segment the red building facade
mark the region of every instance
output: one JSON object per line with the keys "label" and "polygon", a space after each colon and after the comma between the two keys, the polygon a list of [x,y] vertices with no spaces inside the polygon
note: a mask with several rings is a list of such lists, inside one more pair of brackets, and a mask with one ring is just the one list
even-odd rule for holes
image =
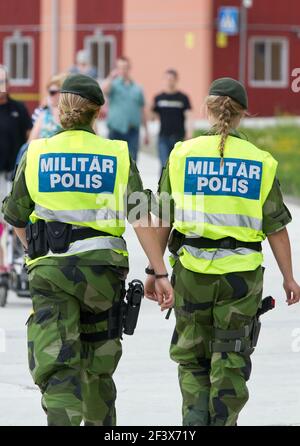
{"label": "red building facade", "polygon": [[10,91],[19,98],[29,102],[38,100],[40,83],[39,76],[40,31],[40,0],[32,0],[25,2],[21,2],[17,0],[0,1],[0,63],[8,67],[10,72]]}
{"label": "red building facade", "polygon": [[91,63],[96,67],[99,80],[103,79],[113,67],[116,59],[122,52],[123,24],[123,0],[27,0],[22,2],[18,0],[1,0],[0,5],[0,64],[7,66],[10,76],[10,92],[13,97],[25,101],[31,110],[45,97],[45,86],[53,74],[60,72],[67,72],[74,63],[77,51],[85,48],[90,54]]}
{"label": "red building facade", "polygon": [[108,73],[113,67],[116,58],[122,54],[123,42],[123,0],[116,0],[108,2],[107,0],[77,0],[76,11],[76,23],[77,27],[76,40],[76,50],[83,48],[87,48],[90,54],[92,64],[98,68],[100,78],[106,77]]}
{"label": "red building facade", "polygon": [[[175,0],[171,2],[162,2],[157,0],[40,0],[0,0],[0,64],[8,65],[11,81],[11,92],[17,98],[26,101],[31,109],[44,97],[46,84],[52,74],[68,70],[75,60],[76,51],[84,48],[89,52],[91,63],[97,68],[98,78],[103,79],[114,66],[116,58],[124,52],[133,60],[134,75],[144,86],[148,101],[159,86],[162,71],[170,65],[179,69],[183,89],[188,91],[195,103],[194,117],[203,117],[200,107],[210,81],[214,78],[223,76],[240,77],[240,59],[244,59],[242,67],[245,74],[244,80],[249,93],[250,112],[255,115],[266,116],[289,114],[300,114],[300,94],[292,90],[293,74],[300,75],[300,0],[286,0],[282,2],[271,0],[253,0],[252,5],[247,11],[246,41],[244,55],[240,57],[240,33],[226,38],[220,43],[217,22],[219,8],[226,6],[241,7],[244,0]],[[168,8],[168,3],[172,6],[172,10]]]}
{"label": "red building facade", "polygon": [[[300,94],[292,91],[292,84],[294,79],[292,75],[294,69],[300,67],[300,0],[287,0],[283,2],[268,0],[253,0],[252,5],[247,11],[247,25],[245,67],[245,83],[248,90],[251,113],[260,116],[267,116],[287,114],[300,114]],[[221,48],[216,46],[217,32],[217,27],[215,24],[213,36],[214,41],[213,68],[213,77],[229,76],[239,79],[239,65],[240,35],[228,36],[227,46]],[[219,8],[225,6],[241,6],[242,0],[216,0],[213,2],[215,23],[216,25]]]}

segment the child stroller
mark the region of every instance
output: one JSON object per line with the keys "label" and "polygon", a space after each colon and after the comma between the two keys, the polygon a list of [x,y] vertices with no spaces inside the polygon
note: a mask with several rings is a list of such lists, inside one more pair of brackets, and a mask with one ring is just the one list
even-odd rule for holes
{"label": "child stroller", "polygon": [[7,271],[5,274],[1,274],[0,279],[0,307],[4,307],[7,303],[8,291],[10,290],[16,293],[17,296],[21,298],[30,298],[28,279],[27,272],[24,263],[24,251],[20,242],[14,233],[12,227],[6,226],[6,249],[7,267]]}

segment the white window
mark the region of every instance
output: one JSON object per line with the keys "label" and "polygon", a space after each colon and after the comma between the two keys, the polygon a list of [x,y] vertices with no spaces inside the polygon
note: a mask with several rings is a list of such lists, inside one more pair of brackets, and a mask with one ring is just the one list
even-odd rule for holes
{"label": "white window", "polygon": [[96,68],[97,72],[97,78],[101,80],[107,77],[110,72],[113,68],[115,64],[116,54],[116,40],[114,36],[110,35],[104,35],[100,32],[98,32],[93,35],[85,37],[85,49],[88,51],[91,65]]}
{"label": "white window", "polygon": [[252,87],[275,88],[284,88],[288,87],[289,71],[289,44],[287,39],[278,37],[252,37],[249,42],[250,46],[249,57],[249,83]]}
{"label": "white window", "polygon": [[7,67],[10,78],[10,85],[23,86],[32,85],[33,81],[33,38],[26,36],[22,36],[18,31],[12,36],[4,38],[4,63]]}

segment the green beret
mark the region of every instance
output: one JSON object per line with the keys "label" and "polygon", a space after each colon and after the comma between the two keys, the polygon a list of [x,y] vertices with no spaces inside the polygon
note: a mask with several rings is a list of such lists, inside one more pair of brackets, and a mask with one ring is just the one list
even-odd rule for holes
{"label": "green beret", "polygon": [[234,100],[241,105],[244,109],[248,109],[248,100],[247,93],[244,86],[236,80],[228,77],[224,77],[216,80],[212,82],[209,91],[209,95],[220,96],[227,96]]}
{"label": "green beret", "polygon": [[67,77],[64,82],[61,89],[61,93],[71,93],[82,97],[89,100],[97,105],[102,106],[105,102],[104,98],[103,93],[97,81],[89,76],[81,74],[72,74]]}

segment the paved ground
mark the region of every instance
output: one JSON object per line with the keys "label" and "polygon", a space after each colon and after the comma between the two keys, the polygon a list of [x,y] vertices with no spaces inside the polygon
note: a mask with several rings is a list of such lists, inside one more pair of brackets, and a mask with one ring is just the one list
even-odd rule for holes
{"label": "paved ground", "polygon": [[[265,295],[271,294],[277,298],[277,309],[264,317],[263,328],[259,345],[253,357],[253,373],[250,385],[250,399],[240,418],[239,425],[300,425],[300,306],[288,308],[285,304],[281,284],[281,278],[266,242],[265,247],[265,256],[267,268],[265,278]],[[134,337],[126,337],[124,341],[124,354],[116,375],[116,381],[118,389],[118,421],[120,425],[180,425],[180,398],[176,367],[168,358],[168,349],[174,323],[173,317],[167,322],[156,305],[144,300],[139,326]],[[45,418],[40,408],[40,394],[33,384],[27,368],[26,357],[25,322],[30,311],[30,302],[10,296],[7,307],[0,310],[0,328],[6,332],[6,353],[0,353],[0,425],[45,425]],[[146,261],[130,229],[127,235],[131,257],[131,278],[144,278],[143,271]],[[300,233],[299,229],[300,209],[297,205],[291,203],[290,207],[295,220],[289,227],[293,246],[296,275],[300,281]],[[143,154],[139,163],[146,186],[155,189],[155,182],[159,167],[152,157]]]}

